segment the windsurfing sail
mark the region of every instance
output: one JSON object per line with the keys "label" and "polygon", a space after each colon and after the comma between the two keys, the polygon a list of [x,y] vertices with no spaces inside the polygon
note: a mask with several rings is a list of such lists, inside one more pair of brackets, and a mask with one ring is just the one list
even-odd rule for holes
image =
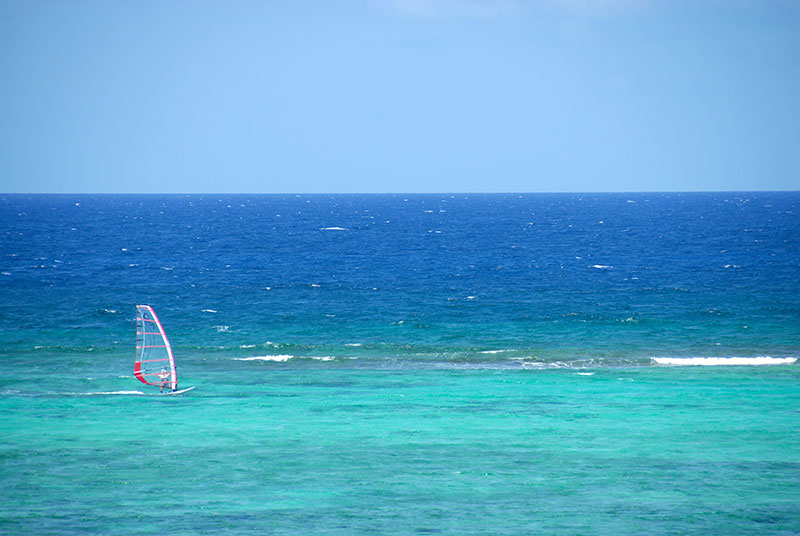
{"label": "windsurfing sail", "polygon": [[143,383],[173,390],[177,390],[177,380],[176,369],[172,349],[162,325],[152,307],[145,305],[136,305],[136,354],[134,366],[134,376]]}

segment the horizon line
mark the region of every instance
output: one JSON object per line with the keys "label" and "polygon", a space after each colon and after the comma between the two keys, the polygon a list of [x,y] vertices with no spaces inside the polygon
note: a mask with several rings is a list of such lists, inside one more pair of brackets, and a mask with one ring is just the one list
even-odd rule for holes
{"label": "horizon line", "polygon": [[0,195],[122,195],[226,195],[265,195],[325,196],[338,195],[553,195],[576,194],[584,195],[591,194],[691,194],[714,193],[799,193],[800,189],[766,189],[764,190],[640,190],[586,191],[453,191],[427,192],[395,192],[391,191],[383,192],[212,192],[90,192],[86,191],[66,192],[0,192]]}

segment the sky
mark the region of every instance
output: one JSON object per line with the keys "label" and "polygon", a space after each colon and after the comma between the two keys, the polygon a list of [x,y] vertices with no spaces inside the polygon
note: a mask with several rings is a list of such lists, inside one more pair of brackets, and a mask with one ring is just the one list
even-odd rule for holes
{"label": "sky", "polygon": [[549,192],[800,190],[800,2],[791,0],[265,0],[5,0],[0,3],[0,193],[220,193]]}

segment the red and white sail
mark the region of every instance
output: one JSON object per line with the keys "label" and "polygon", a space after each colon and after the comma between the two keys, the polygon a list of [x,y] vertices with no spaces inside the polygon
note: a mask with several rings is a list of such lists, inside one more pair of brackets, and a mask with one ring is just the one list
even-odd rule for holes
{"label": "red and white sail", "polygon": [[134,376],[144,383],[174,390],[177,390],[177,379],[175,363],[171,347],[162,325],[152,307],[145,305],[136,305],[136,354],[134,366]]}

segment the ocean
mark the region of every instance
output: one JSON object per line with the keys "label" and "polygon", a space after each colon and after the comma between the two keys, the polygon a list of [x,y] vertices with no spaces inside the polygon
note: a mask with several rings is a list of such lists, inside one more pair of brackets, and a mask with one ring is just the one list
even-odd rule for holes
{"label": "ocean", "polygon": [[[534,534],[800,534],[800,192],[725,192],[717,193],[349,195],[0,195],[0,493],[0,534]],[[136,304],[153,305],[174,349],[179,388],[197,387],[183,396],[165,396],[133,377]]]}

